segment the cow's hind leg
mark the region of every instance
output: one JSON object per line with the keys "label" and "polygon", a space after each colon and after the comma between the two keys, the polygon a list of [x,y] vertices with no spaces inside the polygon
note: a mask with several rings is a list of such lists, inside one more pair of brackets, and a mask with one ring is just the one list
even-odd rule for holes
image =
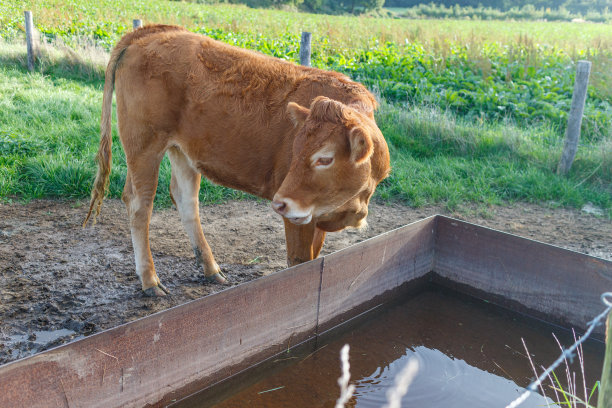
{"label": "cow's hind leg", "polygon": [[149,238],[149,226],[153,207],[153,203],[158,181],[159,168],[163,152],[146,151],[139,154],[130,154],[126,152],[128,167],[127,176],[122,198],[126,205],[130,222],[131,235],[135,256],[136,272],[141,281],[143,291],[150,296],[164,296],[169,292],[161,283],[156,273],[150,249]]}
{"label": "cow's hind leg", "polygon": [[168,150],[168,155],[171,161],[172,173],[170,189],[172,197],[180,216],[183,225],[188,235],[196,258],[196,262],[203,266],[206,280],[218,283],[226,283],[226,279],[215,260],[210,247],[205,238],[202,229],[199,214],[199,193],[201,177],[200,173],[193,169],[184,153],[177,147],[173,147]]}

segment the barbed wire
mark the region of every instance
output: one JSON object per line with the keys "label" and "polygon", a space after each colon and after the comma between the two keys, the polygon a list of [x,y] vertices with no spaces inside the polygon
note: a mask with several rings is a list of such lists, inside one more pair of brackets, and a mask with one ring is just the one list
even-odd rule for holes
{"label": "barbed wire", "polygon": [[563,362],[566,358],[572,360],[574,356],[573,354],[576,349],[591,335],[593,331],[607,316],[612,310],[612,292],[606,292],[601,295],[601,300],[607,307],[603,312],[587,323],[587,331],[570,347],[562,352],[558,359],[553,362],[536,380],[529,384],[524,393],[505,407],[506,408],[516,408],[528,398],[530,394],[536,392],[537,388],[548,375]]}

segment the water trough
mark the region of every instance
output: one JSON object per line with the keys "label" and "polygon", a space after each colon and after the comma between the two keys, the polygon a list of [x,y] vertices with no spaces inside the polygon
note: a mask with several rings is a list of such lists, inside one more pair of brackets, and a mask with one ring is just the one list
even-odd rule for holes
{"label": "water trough", "polygon": [[[331,329],[383,303],[413,295],[429,281],[556,324],[583,330],[588,321],[601,312],[600,293],[612,290],[612,262],[438,215],[411,224],[310,262],[270,275],[30,357],[0,367],[0,407],[39,407],[46,406],[87,407],[164,406],[181,398],[244,372],[251,367],[301,344],[311,341]],[[596,335],[603,336],[603,327],[598,327]]]}

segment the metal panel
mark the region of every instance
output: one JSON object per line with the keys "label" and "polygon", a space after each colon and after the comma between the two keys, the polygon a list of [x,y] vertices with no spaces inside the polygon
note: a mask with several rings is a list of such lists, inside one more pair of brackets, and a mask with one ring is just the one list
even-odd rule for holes
{"label": "metal panel", "polygon": [[[604,307],[600,300],[600,293],[612,290],[612,262],[501,232],[438,215],[434,271],[444,279],[446,285],[494,302],[518,311],[525,312],[555,323],[574,327],[582,330],[591,319],[603,311]],[[599,327],[595,333],[603,334],[603,328]]]}
{"label": "metal panel", "polygon": [[181,388],[182,396],[196,390],[191,387],[204,387],[281,351],[314,335],[322,260],[320,259],[153,315],[70,344],[0,367],[0,407],[63,407],[113,407],[140,406],[170,401],[173,397],[171,393]]}
{"label": "metal panel", "polygon": [[[432,269],[436,217],[431,217],[376,237],[327,256],[324,259],[324,269],[322,278],[321,299],[319,309],[319,333],[357,315],[373,305],[384,294],[421,278]],[[385,301],[390,301],[389,297],[385,295]]]}

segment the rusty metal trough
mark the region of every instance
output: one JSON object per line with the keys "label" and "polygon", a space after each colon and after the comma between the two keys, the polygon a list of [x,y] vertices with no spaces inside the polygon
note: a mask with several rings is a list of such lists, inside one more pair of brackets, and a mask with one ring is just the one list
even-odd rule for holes
{"label": "rusty metal trough", "polygon": [[612,290],[612,262],[574,252],[438,215],[414,223],[310,262],[270,275],[30,357],[0,367],[0,407],[96,407],[161,406],[219,382],[301,343],[305,342],[379,304],[401,296],[409,296],[422,285],[432,281],[517,311],[568,327],[583,329],[588,321],[604,309],[598,298],[602,292]]}

